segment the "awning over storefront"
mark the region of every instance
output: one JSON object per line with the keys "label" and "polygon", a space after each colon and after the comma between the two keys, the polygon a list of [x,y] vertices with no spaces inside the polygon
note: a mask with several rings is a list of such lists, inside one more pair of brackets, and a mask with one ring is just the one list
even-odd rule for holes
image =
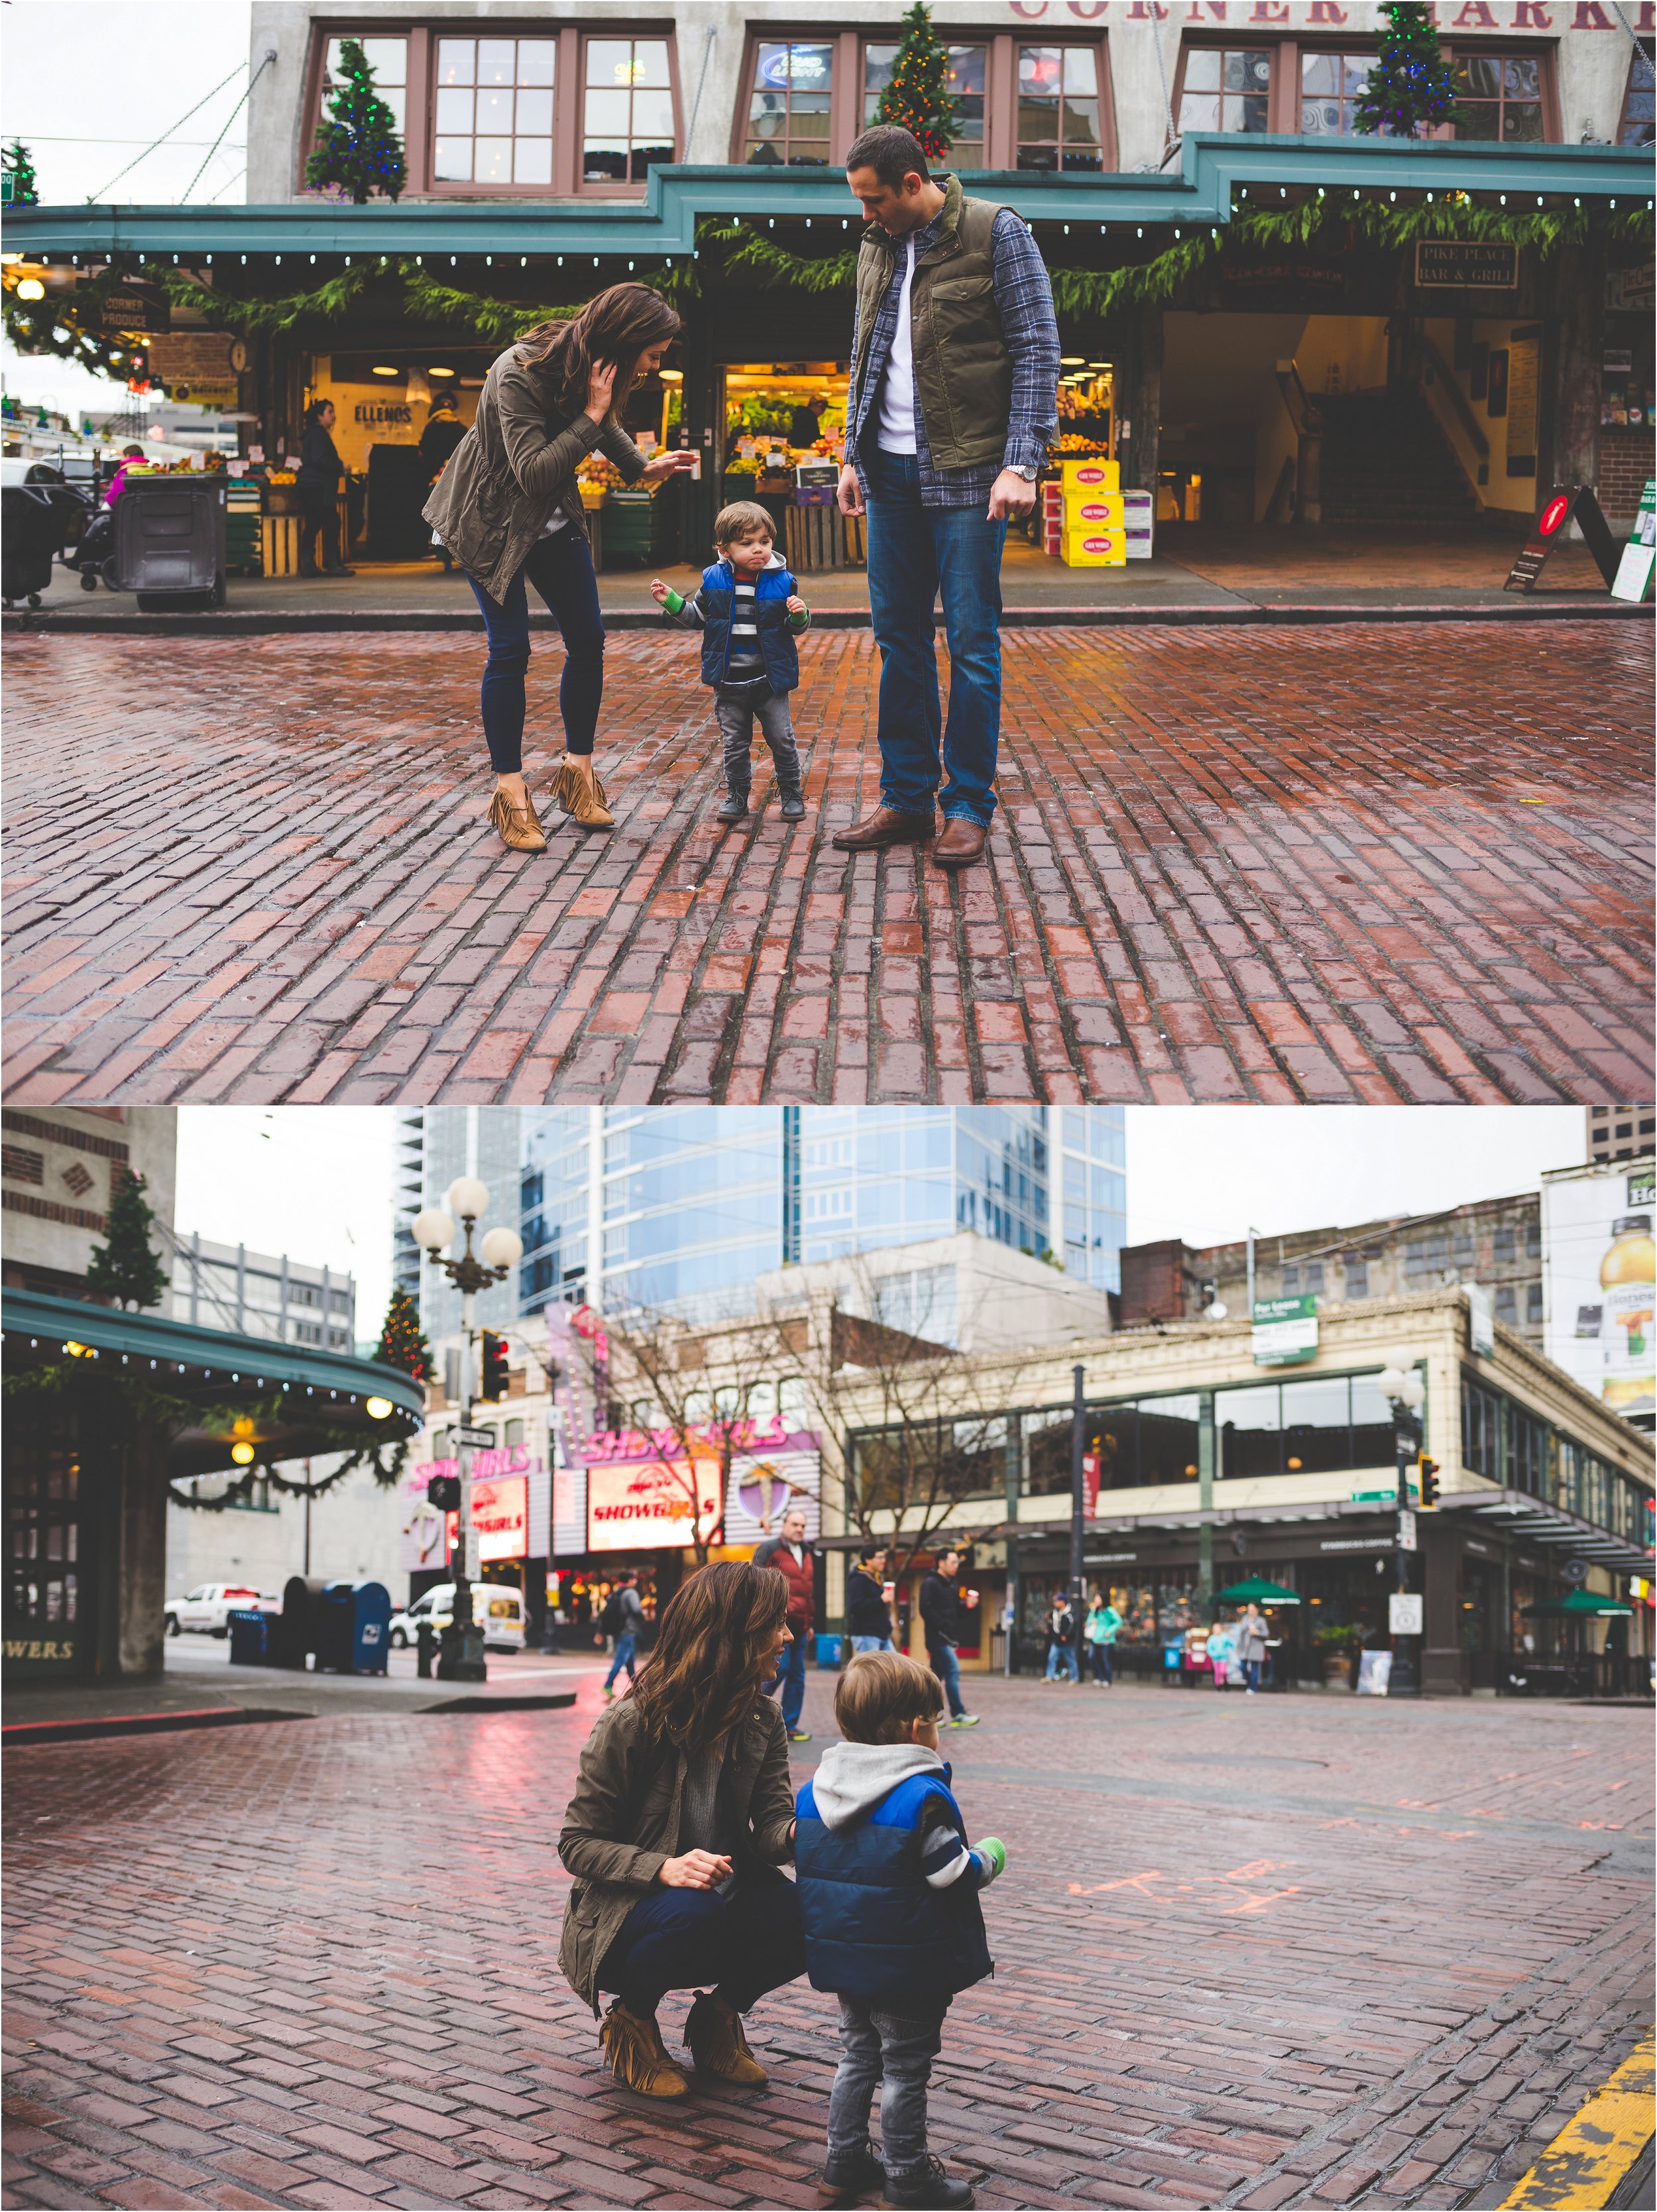
{"label": "awning over storefront", "polygon": [[1542,1601],[1520,1608],[1525,1614],[1561,1618],[1632,1618],[1634,1607],[1614,1598],[1580,1589],[1571,1591],[1563,1598]]}
{"label": "awning over storefront", "polygon": [[1240,1604],[1253,1603],[1263,1606],[1301,1605],[1303,1601],[1301,1595],[1285,1587],[1260,1577],[1251,1577],[1215,1593],[1215,1601]]}
{"label": "awning over storefront", "polygon": [[1497,1491],[1453,1493],[1442,1498],[1438,1510],[1464,1512],[1507,1534],[1568,1556],[1586,1559],[1618,1573],[1649,1576],[1653,1573],[1654,1553],[1527,1493],[1505,1489]]}

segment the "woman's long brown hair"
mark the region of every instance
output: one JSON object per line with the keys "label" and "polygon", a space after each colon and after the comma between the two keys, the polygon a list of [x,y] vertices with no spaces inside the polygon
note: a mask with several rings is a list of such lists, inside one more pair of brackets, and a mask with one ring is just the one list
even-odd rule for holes
{"label": "woman's long brown hair", "polygon": [[695,1571],[670,1600],[660,1618],[654,1649],[640,1671],[631,1697],[648,1732],[697,1755],[717,1746],[753,1709],[769,1669],[769,1656],[786,1611],[787,1587],[780,1573],[744,1562],[718,1562]]}
{"label": "woman's long brown hair", "polygon": [[555,406],[572,418],[586,409],[591,367],[602,360],[617,364],[610,410],[619,417],[635,378],[640,357],[645,349],[672,339],[683,327],[680,317],[655,291],[637,283],[620,283],[600,293],[572,319],[546,321],[528,331],[516,343],[519,360],[546,375]]}

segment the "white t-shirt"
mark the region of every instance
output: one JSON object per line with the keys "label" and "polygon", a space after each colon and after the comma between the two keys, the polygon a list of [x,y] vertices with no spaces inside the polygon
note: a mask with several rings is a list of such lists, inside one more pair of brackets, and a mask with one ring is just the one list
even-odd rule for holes
{"label": "white t-shirt", "polygon": [[877,441],[880,449],[909,454],[917,452],[913,407],[913,380],[911,320],[911,292],[916,258],[913,234],[906,239],[907,258],[888,369],[881,393]]}

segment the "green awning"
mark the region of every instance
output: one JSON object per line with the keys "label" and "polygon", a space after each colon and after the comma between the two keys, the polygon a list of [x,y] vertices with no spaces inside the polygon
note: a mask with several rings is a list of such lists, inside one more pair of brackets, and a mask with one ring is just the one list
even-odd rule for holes
{"label": "green awning", "polygon": [[1245,1604],[1250,1602],[1263,1606],[1286,1605],[1300,1605],[1303,1600],[1295,1591],[1260,1577],[1252,1577],[1216,1593],[1216,1602]]}
{"label": "green awning", "polygon": [[1563,1598],[1538,1601],[1521,1609],[1524,1614],[1567,1618],[1631,1617],[1634,1609],[1630,1604],[1609,1596],[1579,1589],[1573,1590]]}

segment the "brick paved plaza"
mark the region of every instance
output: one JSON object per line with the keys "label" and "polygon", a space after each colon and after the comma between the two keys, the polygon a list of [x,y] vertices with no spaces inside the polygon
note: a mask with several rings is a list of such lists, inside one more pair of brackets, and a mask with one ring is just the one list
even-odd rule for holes
{"label": "brick paved plaza", "polygon": [[[828,837],[875,803],[874,649],[867,633],[825,631],[807,641],[797,710],[813,812],[797,830],[780,823],[768,762],[756,784],[771,803],[735,833],[716,827],[718,746],[692,640],[630,630],[613,636],[601,757],[620,825],[607,840],[558,829],[544,857],[507,856],[485,826],[476,641],[464,635],[205,639],[20,636],[9,647],[11,1101],[949,1100],[1551,1102],[1649,1097],[1649,626],[1569,621],[1009,632],[1002,803],[988,866],[952,881],[911,851],[848,861]],[[531,669],[531,767],[545,784],[558,655],[545,641]]]}
{"label": "brick paved plaza", "polygon": [[[934,2143],[976,2178],[985,2206],[1490,2206],[1635,2044],[1649,2014],[1650,1717],[1639,1711],[1507,1703],[1405,1705],[1313,1694],[1250,1699],[1149,1687],[1108,1692],[992,1680],[975,1689],[984,1725],[947,1741],[972,1827],[1007,1839],[1011,1866],[986,1903],[998,1974],[955,2007],[933,2097]],[[699,2089],[687,2108],[652,2106],[596,2069],[592,2024],[555,1972],[562,1877],[552,1848],[580,1746],[598,1710],[596,1673],[571,1713],[325,1719],[15,1752],[7,1760],[8,2203],[62,2206],[786,2206],[811,2204],[834,2051],[829,2002],[797,1984],[756,2011],[752,2038],[774,2080],[757,2099]],[[811,1678],[799,1779],[826,1739],[828,1678]]]}

